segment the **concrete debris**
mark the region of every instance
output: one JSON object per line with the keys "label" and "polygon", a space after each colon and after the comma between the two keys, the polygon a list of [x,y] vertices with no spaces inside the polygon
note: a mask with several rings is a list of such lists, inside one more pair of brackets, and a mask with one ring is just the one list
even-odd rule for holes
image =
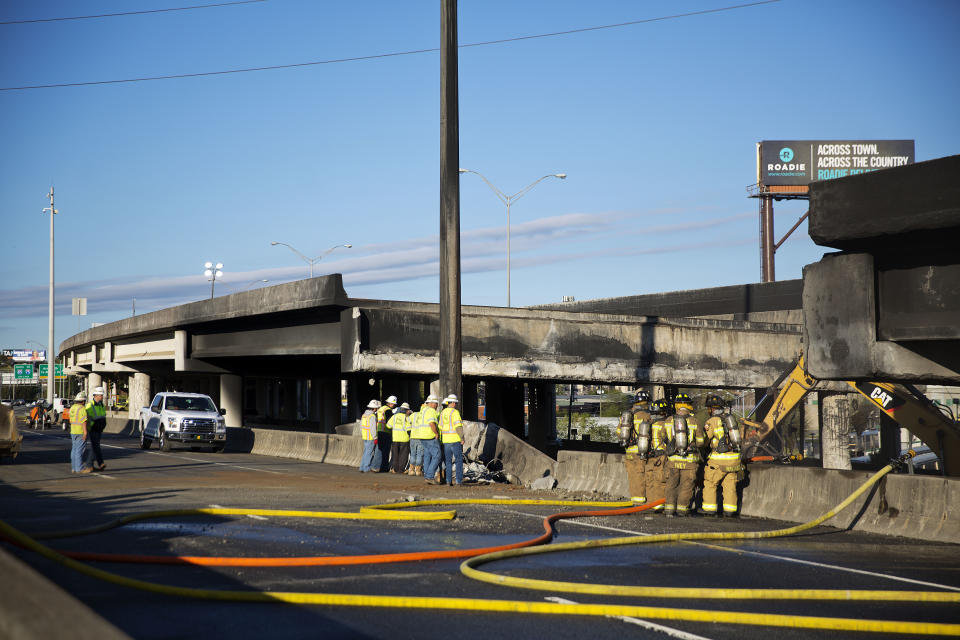
{"label": "concrete debris", "polygon": [[479,484],[512,483],[517,482],[509,480],[509,474],[505,474],[502,470],[502,465],[497,460],[491,461],[491,465],[485,465],[480,462],[469,462],[465,460],[463,468],[464,474],[464,482]]}
{"label": "concrete debris", "polygon": [[557,483],[557,479],[552,476],[546,476],[536,480],[530,484],[530,488],[536,490],[553,490]]}

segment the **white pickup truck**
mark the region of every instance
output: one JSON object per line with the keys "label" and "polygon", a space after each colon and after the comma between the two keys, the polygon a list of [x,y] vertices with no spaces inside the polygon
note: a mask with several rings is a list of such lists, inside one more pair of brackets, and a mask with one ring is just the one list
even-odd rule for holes
{"label": "white pickup truck", "polygon": [[212,445],[214,451],[221,451],[226,443],[225,410],[217,408],[209,396],[202,394],[178,392],[163,392],[157,394],[149,407],[143,407],[140,411],[140,445],[142,449],[148,449],[155,438],[161,451],[169,451],[172,442],[176,442],[191,446],[204,445]]}

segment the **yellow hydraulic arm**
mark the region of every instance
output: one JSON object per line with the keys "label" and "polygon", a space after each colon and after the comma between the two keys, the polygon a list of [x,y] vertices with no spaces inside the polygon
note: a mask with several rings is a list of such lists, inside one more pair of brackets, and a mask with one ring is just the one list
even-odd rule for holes
{"label": "yellow hydraulic arm", "polygon": [[[898,424],[918,437],[940,457],[946,475],[960,476],[960,426],[915,388],[909,386],[884,382],[855,382],[847,381],[848,385],[864,396]],[[760,421],[744,420],[746,431],[744,439],[745,454],[752,455],[762,443],[807,394],[816,387],[819,381],[806,372],[802,354],[793,368],[774,385],[776,397],[770,409]]]}

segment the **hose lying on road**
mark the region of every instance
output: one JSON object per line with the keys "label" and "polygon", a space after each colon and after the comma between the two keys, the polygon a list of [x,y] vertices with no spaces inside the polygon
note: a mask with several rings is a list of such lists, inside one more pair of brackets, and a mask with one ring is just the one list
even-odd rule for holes
{"label": "hose lying on road", "polygon": [[[164,595],[218,601],[309,604],[331,606],[380,607],[414,609],[502,612],[561,615],[621,616],[674,620],[815,629],[925,635],[960,636],[960,624],[765,614],[742,612],[609,604],[563,604],[559,603],[485,599],[286,592],[251,592],[188,588],[157,584],[113,574],[77,561],[51,549],[0,520],[0,535],[57,563],[86,575],[115,584]],[[787,535],[808,529],[832,517],[894,468],[889,465],[873,476],[846,500],[832,510],[810,523],[776,531],[739,534],[676,534],[636,538],[621,538],[554,545],[557,549],[583,548],[680,540],[762,538]],[[943,594],[944,599],[927,599],[926,592],[885,592],[873,592],[873,600],[887,599],[883,594],[903,593],[903,600],[935,602],[956,602],[955,594]],[[464,574],[498,584],[508,584],[512,578],[476,571],[468,560],[462,567]],[[521,555],[518,550],[481,555],[474,564]],[[615,585],[592,585],[598,590],[590,592],[617,596]],[[654,504],[620,510],[632,512],[651,508]],[[821,592],[826,590],[790,590],[795,594]],[[611,515],[610,511],[573,513]],[[527,553],[554,547],[532,547]],[[757,599],[757,595],[742,594],[741,598]],[[526,583],[513,585],[535,588]],[[846,594],[850,591],[837,591],[836,595]],[[556,514],[550,518],[561,517],[567,514]],[[568,585],[577,583],[553,583],[557,585]],[[663,596],[663,591],[658,589],[657,596]],[[445,501],[429,501],[437,505]],[[540,585],[544,581],[531,581]]]}

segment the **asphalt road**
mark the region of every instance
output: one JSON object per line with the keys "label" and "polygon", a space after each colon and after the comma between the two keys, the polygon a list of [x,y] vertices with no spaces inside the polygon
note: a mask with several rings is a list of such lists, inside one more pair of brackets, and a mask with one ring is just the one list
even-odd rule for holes
{"label": "asphalt road", "polygon": [[[142,451],[131,438],[105,435],[106,472],[81,477],[69,473],[69,438],[60,431],[27,431],[21,456],[0,466],[0,518],[26,532],[56,531],[98,524],[128,514],[160,509],[216,506],[258,508],[356,511],[360,506],[417,497],[584,498],[558,492],[535,492],[507,485],[454,488],[426,486],[422,479],[386,474],[359,474],[352,468],[253,455],[176,449],[170,452]],[[850,633],[693,622],[470,612],[213,602],[158,595],[121,587],[73,572],[32,553],[4,546],[132,637],[139,638],[467,638],[616,638],[626,634],[640,638],[782,639],[851,637]],[[895,589],[960,590],[960,546],[870,535],[821,527],[794,538],[702,544],[680,543],[597,549],[503,561],[484,568],[511,575],[581,582],[711,587]],[[49,541],[57,549],[164,555],[295,556],[365,554],[488,546],[531,538],[543,532],[542,518],[564,507],[458,505],[455,520],[423,522],[365,521],[205,516],[145,520],[98,534]],[[461,597],[510,600],[594,602],[803,615],[960,623],[960,606],[887,603],[755,602],[648,600],[522,590],[478,583],[459,574],[459,560],[395,564],[293,568],[199,567],[98,563],[101,569],[152,582],[209,589]],[[557,541],[697,530],[767,530],[787,524],[756,519],[671,518],[634,514],[559,522]],[[859,633],[864,638],[905,637]]]}

